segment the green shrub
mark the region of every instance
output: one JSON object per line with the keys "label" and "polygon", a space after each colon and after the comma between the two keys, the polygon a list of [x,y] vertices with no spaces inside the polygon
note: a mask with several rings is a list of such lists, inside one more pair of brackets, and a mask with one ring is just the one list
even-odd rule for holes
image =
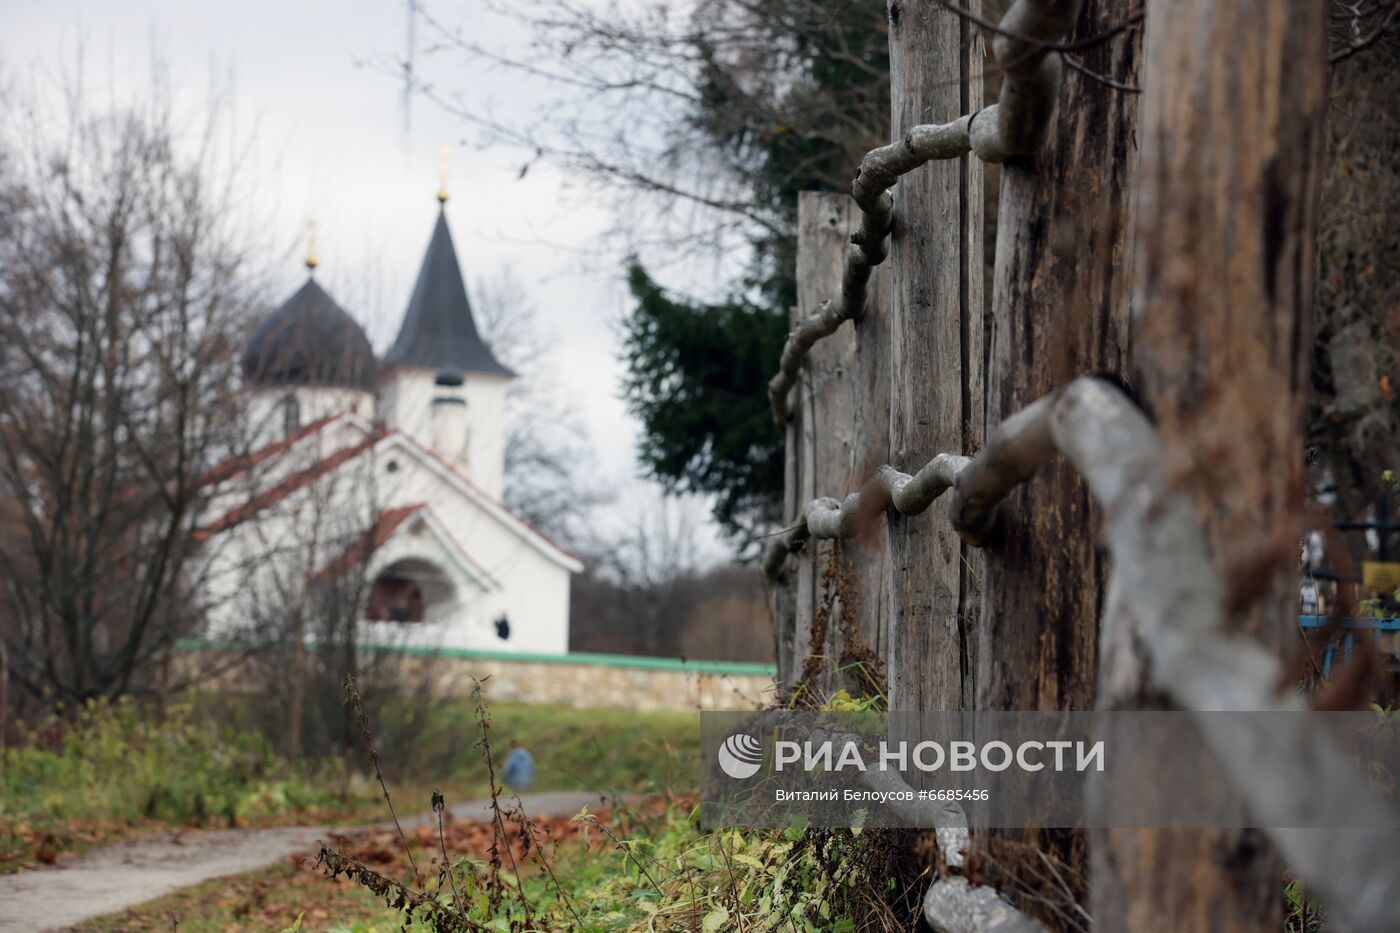
{"label": "green shrub", "polygon": [[[50,849],[65,851],[128,826],[149,822],[204,826],[231,826],[315,810],[344,810],[349,782],[332,765],[309,769],[292,765],[276,755],[266,739],[196,717],[188,705],[178,705],[159,723],[131,699],[65,710],[25,730],[23,743],[8,751],[0,778],[0,821],[8,830],[0,836],[0,869],[17,867]],[[367,786],[357,791],[367,803],[373,799]]]}
{"label": "green shrub", "polygon": [[401,929],[421,933],[461,930],[568,930],[580,933],[716,933],[740,929],[760,933],[841,933],[908,930],[917,908],[905,895],[919,887],[900,873],[895,863],[908,861],[906,849],[890,833],[802,830],[702,830],[691,808],[672,806],[657,817],[615,821],[609,831],[585,813],[576,818],[605,843],[600,847],[567,846],[555,851],[548,869],[531,861],[517,872],[468,857],[453,858],[451,883],[440,877],[412,896],[394,881],[384,885],[344,859],[331,859],[327,873],[350,877],[369,887],[371,881],[388,902],[417,901],[415,908],[389,912],[350,930],[383,933]]}

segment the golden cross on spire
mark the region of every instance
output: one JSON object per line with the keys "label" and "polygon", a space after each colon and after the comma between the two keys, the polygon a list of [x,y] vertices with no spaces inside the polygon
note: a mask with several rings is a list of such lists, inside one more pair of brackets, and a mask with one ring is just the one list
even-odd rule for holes
{"label": "golden cross on spire", "polygon": [[445,203],[448,198],[447,182],[449,170],[450,148],[445,146],[439,150],[439,189],[437,193],[437,198],[440,203]]}
{"label": "golden cross on spire", "polygon": [[314,220],[308,220],[306,226],[307,251],[304,262],[308,270],[313,273],[318,264],[318,259],[316,249],[316,225]]}

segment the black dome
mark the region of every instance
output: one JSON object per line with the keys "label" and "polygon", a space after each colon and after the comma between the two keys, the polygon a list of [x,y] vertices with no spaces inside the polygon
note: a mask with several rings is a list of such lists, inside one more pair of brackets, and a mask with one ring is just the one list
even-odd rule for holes
{"label": "black dome", "polygon": [[244,377],[249,384],[264,386],[287,385],[335,386],[374,390],[377,370],[377,362],[371,345],[362,328],[311,278],[297,292],[256,327],[246,345],[242,362]]}

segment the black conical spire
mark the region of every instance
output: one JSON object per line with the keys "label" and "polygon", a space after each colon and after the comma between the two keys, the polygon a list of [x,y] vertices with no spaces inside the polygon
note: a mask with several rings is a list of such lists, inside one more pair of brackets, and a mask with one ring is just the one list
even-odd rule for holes
{"label": "black conical spire", "polygon": [[514,376],[513,372],[497,361],[478,333],[444,213],[441,209],[397,338],[383,361],[384,368],[410,367]]}

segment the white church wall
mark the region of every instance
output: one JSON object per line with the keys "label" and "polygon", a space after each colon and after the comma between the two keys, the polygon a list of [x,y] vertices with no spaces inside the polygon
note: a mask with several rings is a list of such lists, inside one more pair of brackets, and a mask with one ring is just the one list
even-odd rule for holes
{"label": "white church wall", "polygon": [[[517,523],[496,515],[479,497],[431,456],[392,436],[319,481],[259,513],[257,519],[224,531],[205,546],[212,564],[206,589],[211,609],[210,638],[233,639],[247,632],[259,613],[267,614],[278,590],[289,590],[335,558],[371,519],[383,510],[424,503],[454,542],[491,581],[484,589],[458,582],[461,598],[448,617],[421,623],[366,623],[365,636],[378,643],[433,648],[518,651],[560,655],[568,650],[570,568],[542,550]],[[412,540],[397,535],[376,554],[376,561],[399,559]],[[419,543],[424,559],[445,560],[426,537]],[[509,621],[509,639],[500,639],[494,622],[503,616]]]}
{"label": "white church wall", "polygon": [[430,525],[429,517],[420,512],[376,552],[367,573],[368,580],[407,562],[426,564],[436,573],[441,574],[443,584],[451,589],[451,596],[445,601],[430,601],[421,622],[363,621],[360,628],[361,642],[367,644],[394,647],[398,646],[431,649],[449,646],[487,646],[494,637],[494,630],[482,610],[495,601],[496,584],[466,563],[450,542],[444,542]]}
{"label": "white church wall", "polygon": [[[371,436],[374,427],[368,418],[344,417],[329,422],[315,432],[309,433],[275,455],[262,458],[255,463],[236,471],[220,482],[217,492],[211,497],[202,520],[206,523],[250,500],[256,493],[273,486],[291,475],[308,469],[336,452],[363,442]],[[258,454],[265,445],[249,450],[249,454]]]}
{"label": "white church wall", "polygon": [[[315,574],[334,560],[370,526],[382,500],[370,450],[311,484],[258,511],[257,515],[213,535],[202,545],[203,583],[209,638],[233,640],[266,635],[268,630],[285,625],[294,605]],[[231,496],[233,509],[249,501],[251,490],[242,490]],[[261,490],[276,486],[277,477],[259,477]]]}
{"label": "white church wall", "polygon": [[468,417],[468,476],[492,498],[501,499],[503,492],[504,452],[505,436],[504,413],[509,379],[503,376],[469,373],[466,377],[464,388]]}
{"label": "white church wall", "polygon": [[429,445],[432,438],[431,409],[435,374],[432,370],[400,368],[391,371],[382,377],[379,407],[379,416],[386,428],[402,432]]}
{"label": "white church wall", "polygon": [[[433,462],[424,463],[408,450],[389,446],[379,455],[383,471],[393,462],[404,479],[389,493],[395,506],[423,502],[430,507],[467,554],[500,584],[500,590],[483,597],[481,605],[465,615],[461,627],[450,632],[447,647],[490,648],[553,654],[567,652],[570,571],[521,536],[517,530],[476,503],[454,483],[441,466]],[[496,639],[493,622],[502,614],[508,618],[511,633],[508,641]],[[489,638],[485,644],[475,640],[484,619]]]}
{"label": "white church wall", "polygon": [[297,426],[303,427],[328,416],[348,412],[368,421],[375,418],[375,395],[367,391],[341,387],[286,386],[271,388],[260,388],[247,393],[246,408],[252,435],[252,447],[259,447],[282,440],[287,436],[285,407],[288,400],[294,400],[298,408]]}
{"label": "white church wall", "polygon": [[[504,455],[504,419],[505,397],[509,379],[501,376],[466,373],[461,396],[466,400],[467,432],[468,436],[466,460],[452,464],[467,475],[470,480],[493,498],[500,499],[503,487]],[[393,371],[385,377],[381,394],[380,415],[386,427],[407,434],[427,449],[435,450],[435,435],[432,417],[436,373],[430,370],[401,368]]]}

